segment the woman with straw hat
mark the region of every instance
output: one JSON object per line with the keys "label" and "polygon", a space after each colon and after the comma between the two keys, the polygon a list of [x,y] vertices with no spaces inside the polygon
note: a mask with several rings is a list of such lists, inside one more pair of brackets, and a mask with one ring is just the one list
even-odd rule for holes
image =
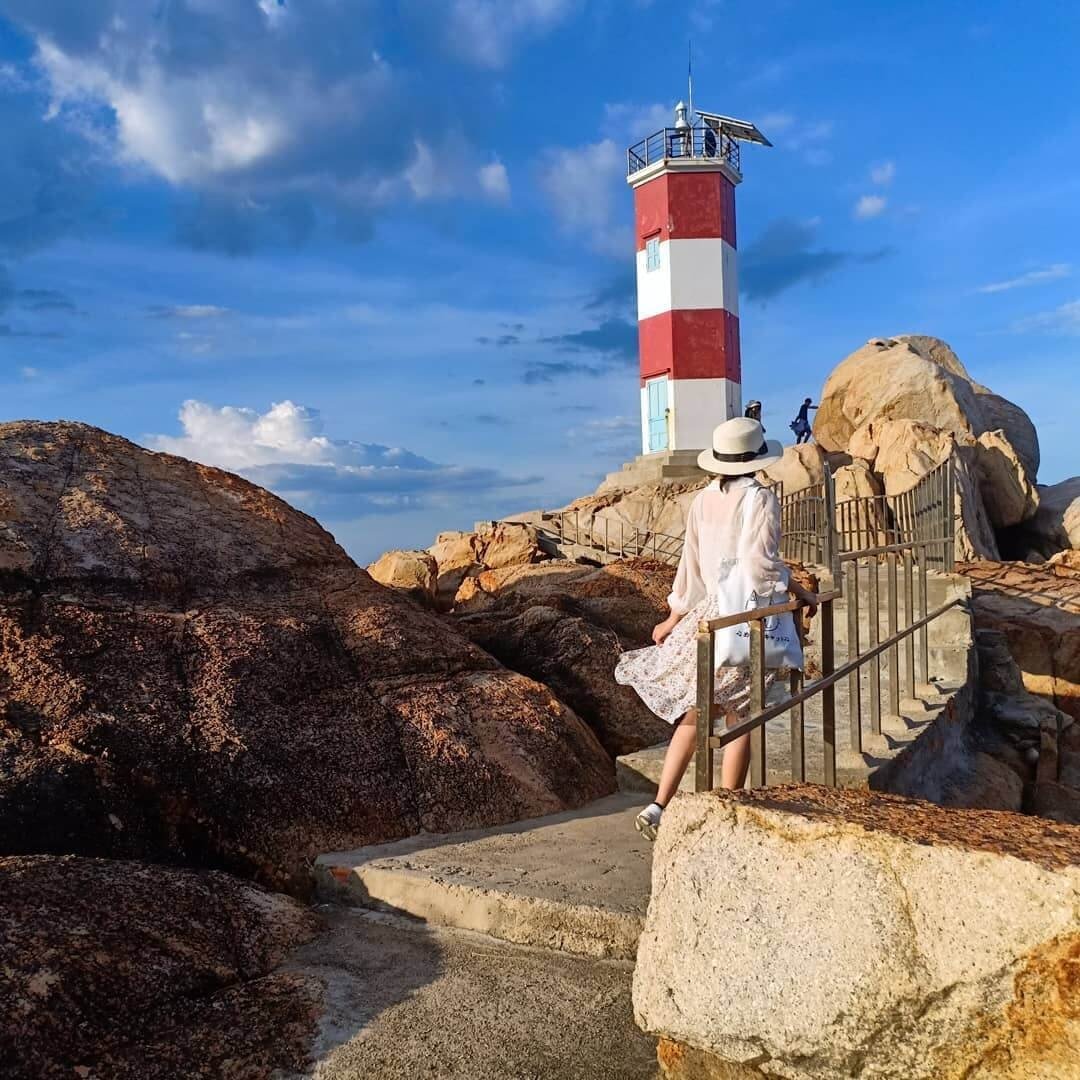
{"label": "woman with straw hat", "polygon": [[[655,645],[621,655],[614,675],[620,684],[632,686],[652,712],[676,726],[665,759],[656,799],[637,816],[636,828],[650,839],[655,838],[664,807],[675,794],[696,746],[696,629],[699,621],[736,613],[746,607],[730,586],[736,574],[742,588],[758,599],[788,592],[815,608],[817,599],[792,580],[780,554],[780,507],[775,495],[756,481],[754,474],[779,460],[784,452],[781,443],[766,439],[759,421],[741,416],[718,426],[713,433],[713,446],[699,455],[699,467],[718,476],[695,498],[687,518],[684,546],[669,603],[670,615],[652,631]],[[715,681],[715,703],[730,727],[750,702],[750,680],[747,666],[718,666]],[[727,746],[722,760],[722,787],[732,789],[743,786],[749,761],[749,738],[747,734]],[[766,675],[767,687],[776,679],[774,669]]]}

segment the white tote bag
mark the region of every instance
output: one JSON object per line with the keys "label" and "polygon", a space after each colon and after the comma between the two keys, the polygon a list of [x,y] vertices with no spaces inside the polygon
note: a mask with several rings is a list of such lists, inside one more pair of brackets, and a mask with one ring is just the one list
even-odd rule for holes
{"label": "white tote bag", "polygon": [[[744,550],[756,491],[750,490],[739,505],[742,518],[736,558],[729,563],[728,573],[716,584],[717,611],[726,615],[787,603],[791,599],[786,589],[779,587],[773,592],[758,592],[758,582],[752,580],[741,554]],[[764,621],[764,660],[766,669],[788,668],[802,670],[804,662],[803,651],[792,612],[767,617]],[[747,622],[715,631],[715,667],[747,667],[750,661],[751,626]]]}

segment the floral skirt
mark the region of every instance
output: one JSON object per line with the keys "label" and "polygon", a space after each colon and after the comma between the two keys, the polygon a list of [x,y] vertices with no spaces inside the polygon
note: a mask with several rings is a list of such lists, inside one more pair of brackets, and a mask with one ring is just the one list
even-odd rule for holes
{"label": "floral skirt", "polygon": [[[616,682],[633,688],[649,709],[659,717],[673,724],[697,704],[697,626],[701,620],[717,618],[726,613],[719,611],[717,598],[710,595],[682,618],[662,644],[631,651],[620,656],[615,669]],[[747,667],[721,667],[716,670],[714,685],[714,703],[719,713],[740,712],[748,708],[750,700],[750,673]],[[766,693],[773,686],[781,672],[770,669],[765,678]]]}

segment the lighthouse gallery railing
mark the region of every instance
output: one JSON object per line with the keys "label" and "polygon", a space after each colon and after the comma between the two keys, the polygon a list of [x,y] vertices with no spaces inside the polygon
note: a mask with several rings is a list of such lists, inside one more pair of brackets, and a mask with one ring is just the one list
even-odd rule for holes
{"label": "lighthouse gallery railing", "polygon": [[642,170],[660,162],[684,159],[719,159],[726,162],[738,172],[740,168],[740,151],[738,142],[727,135],[705,125],[686,129],[666,128],[656,132],[630,147],[627,152],[627,177],[631,176]]}

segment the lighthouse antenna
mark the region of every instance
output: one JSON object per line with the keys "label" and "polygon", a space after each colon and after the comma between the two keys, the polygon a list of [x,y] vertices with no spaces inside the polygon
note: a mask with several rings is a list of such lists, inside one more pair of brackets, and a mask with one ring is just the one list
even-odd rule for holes
{"label": "lighthouse antenna", "polygon": [[694,111],[693,110],[692,73],[692,39],[688,39],[688,95],[690,123],[693,124]]}

